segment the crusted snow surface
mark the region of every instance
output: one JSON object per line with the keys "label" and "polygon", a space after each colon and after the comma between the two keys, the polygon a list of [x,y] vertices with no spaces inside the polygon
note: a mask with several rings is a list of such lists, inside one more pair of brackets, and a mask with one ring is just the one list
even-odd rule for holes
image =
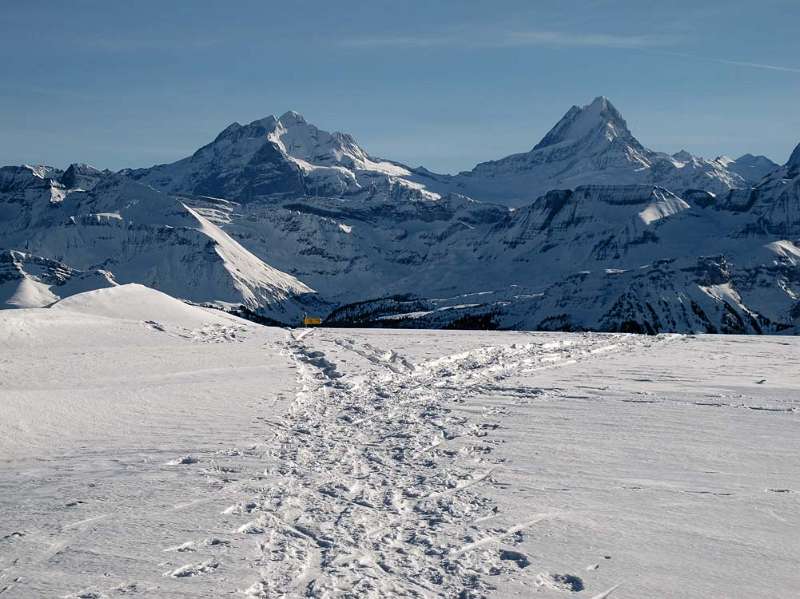
{"label": "crusted snow surface", "polygon": [[53,308],[0,312],[0,406],[0,589],[7,597],[223,597],[620,597],[750,597],[780,595],[796,581],[797,541],[799,380],[794,369],[800,346],[795,338],[540,333],[266,328],[178,302],[153,291],[127,286],[63,300]]}

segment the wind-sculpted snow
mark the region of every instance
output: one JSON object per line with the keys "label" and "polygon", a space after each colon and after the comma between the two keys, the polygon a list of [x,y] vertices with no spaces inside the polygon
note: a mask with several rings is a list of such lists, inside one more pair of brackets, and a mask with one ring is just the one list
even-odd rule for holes
{"label": "wind-sculpted snow", "polygon": [[[123,286],[64,299],[56,308],[0,312],[0,343],[5,349],[0,399],[7,417],[0,420],[0,591],[10,597],[327,597],[531,597],[704,597],[718,594],[733,599],[778,594],[793,583],[798,552],[791,518],[796,508],[798,384],[791,365],[797,343],[793,338],[549,333],[311,329],[293,330],[262,327],[216,312],[184,304],[142,287]],[[750,569],[771,572],[768,578],[740,577],[743,555]]]}
{"label": "wind-sculpted snow", "polygon": [[110,288],[90,291],[74,295],[53,304],[50,308],[55,311],[65,310],[69,313],[87,314],[104,317],[144,321],[148,324],[154,324],[157,319],[189,329],[199,328],[206,325],[225,325],[234,326],[241,323],[239,319],[219,311],[190,306],[163,293],[138,284],[127,284]]}

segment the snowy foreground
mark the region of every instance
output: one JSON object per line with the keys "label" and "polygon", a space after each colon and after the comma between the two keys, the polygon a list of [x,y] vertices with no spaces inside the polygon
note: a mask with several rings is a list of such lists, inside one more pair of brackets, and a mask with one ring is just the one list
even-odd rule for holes
{"label": "snowy foreground", "polygon": [[185,304],[140,286],[128,285],[74,296],[50,308],[0,312],[0,598],[10,597],[570,597],[594,599],[790,597],[797,593],[800,550],[800,338],[785,337],[662,336],[267,328]]}

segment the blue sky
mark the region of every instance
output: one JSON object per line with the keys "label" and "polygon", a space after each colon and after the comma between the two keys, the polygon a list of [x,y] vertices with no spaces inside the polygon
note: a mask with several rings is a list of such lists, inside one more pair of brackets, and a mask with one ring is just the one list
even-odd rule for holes
{"label": "blue sky", "polygon": [[293,108],[322,129],[348,131],[372,154],[449,173],[473,167],[475,163],[530,149],[572,104],[585,104],[598,95],[607,95],[625,116],[634,135],[652,149],[673,152],[683,148],[700,155],[763,153],[782,163],[800,140],[800,35],[800,4],[797,0],[640,2],[600,0],[454,1],[289,2],[241,1],[226,2],[145,0],[131,2],[7,0],[0,15],[0,164],[45,163],[63,167],[76,160],[114,169],[171,161],[192,153],[233,121],[246,122]]}

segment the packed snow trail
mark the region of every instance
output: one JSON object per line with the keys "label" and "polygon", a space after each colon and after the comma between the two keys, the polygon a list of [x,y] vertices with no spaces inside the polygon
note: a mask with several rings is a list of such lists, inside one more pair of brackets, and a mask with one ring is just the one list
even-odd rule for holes
{"label": "packed snow trail", "polygon": [[162,296],[150,314],[99,317],[68,310],[34,310],[1,315],[0,335],[10,350],[3,356],[0,481],[0,595],[1,599],[155,597],[483,597],[522,598],[759,597],[794,587],[798,557],[798,378],[794,366],[799,346],[795,338],[691,336],[658,337],[588,334],[320,329],[292,331],[253,325],[195,307],[167,304]]}
{"label": "packed snow trail", "polygon": [[295,332],[286,347],[297,367],[301,388],[289,413],[275,427],[275,438],[268,451],[270,466],[262,480],[266,483],[255,496],[225,511],[242,515],[236,533],[253,537],[259,578],[241,590],[252,597],[482,597],[492,590],[491,577],[519,573],[521,566],[501,544],[513,547],[518,532],[547,519],[565,517],[558,513],[532,513],[530,519],[513,527],[483,530],[478,524],[496,515],[496,509],[483,487],[502,485],[501,465],[493,457],[491,431],[499,425],[490,416],[469,418],[452,409],[482,387],[512,374],[552,367],[641,343],[640,338],[620,335],[585,335],[568,339],[480,348],[416,364],[394,352],[349,339],[334,339],[335,345],[379,368],[364,376],[347,376],[324,351],[312,346],[313,331]]}

